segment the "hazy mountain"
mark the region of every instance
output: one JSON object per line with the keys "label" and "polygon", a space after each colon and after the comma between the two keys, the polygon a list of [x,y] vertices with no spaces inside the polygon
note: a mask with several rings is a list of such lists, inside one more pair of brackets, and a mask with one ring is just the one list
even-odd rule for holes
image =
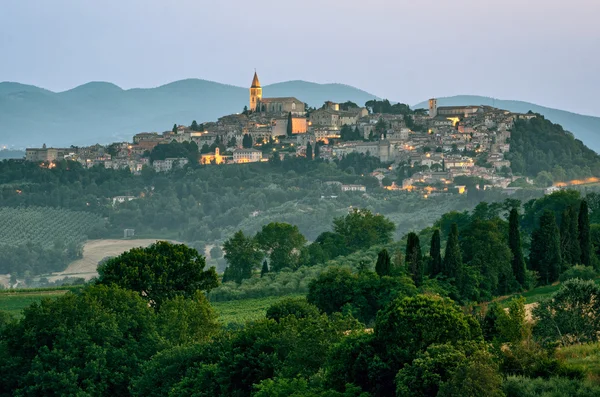
{"label": "hazy mountain", "polygon": [[[56,93],[41,88],[15,83],[0,83],[0,145],[23,147],[28,146],[38,147],[45,143],[50,146],[81,145],[125,140],[130,141],[133,134],[145,131],[169,131],[174,123],[189,125],[194,119],[199,122],[215,120],[221,116],[242,111],[248,103],[249,89],[202,80],[190,79],[175,82],[155,88],[124,90],[114,84],[102,82],[91,82],[67,91]],[[343,102],[349,100],[362,104],[376,96],[349,86],[338,84],[319,84],[300,81],[291,81],[263,87],[263,95],[267,97],[294,96],[312,106],[319,106],[327,100]]]}
{"label": "hazy mountain", "polygon": [[[577,139],[581,140],[590,148],[599,153],[600,153],[600,117],[587,116],[561,110],[549,108],[526,102],[509,100],[501,100],[487,97],[477,96],[458,96],[438,98],[438,106],[484,105],[487,105],[515,112],[524,113],[531,111],[544,115],[548,119],[555,123],[562,125],[565,129],[573,133]],[[426,101],[413,106],[414,109],[419,108],[428,108],[428,102]]]}

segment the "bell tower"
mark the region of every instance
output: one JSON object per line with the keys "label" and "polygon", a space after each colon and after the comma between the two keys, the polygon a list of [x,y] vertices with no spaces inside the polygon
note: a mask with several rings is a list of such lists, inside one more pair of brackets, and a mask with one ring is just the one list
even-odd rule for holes
{"label": "bell tower", "polygon": [[257,106],[260,101],[262,98],[262,90],[256,71],[255,72],[254,76],[250,90],[250,103],[249,110],[252,111],[256,111]]}

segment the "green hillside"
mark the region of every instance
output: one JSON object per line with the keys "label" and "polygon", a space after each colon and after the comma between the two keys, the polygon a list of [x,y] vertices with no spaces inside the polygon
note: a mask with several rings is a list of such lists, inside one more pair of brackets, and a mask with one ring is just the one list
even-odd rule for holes
{"label": "green hillside", "polygon": [[[478,96],[461,95],[452,97],[438,98],[438,106],[482,105],[487,105],[515,112],[526,113],[530,110],[543,115],[554,123],[562,125],[564,129],[573,133],[577,139],[581,140],[590,148],[597,152],[600,152],[600,142],[597,137],[600,137],[600,117],[583,115],[556,109],[549,108],[526,102],[511,100],[502,100],[488,97]],[[413,106],[413,108],[427,108],[429,104],[425,101]]]}
{"label": "green hillside", "polygon": [[[225,115],[242,111],[248,100],[248,89],[197,79],[189,79],[174,82],[156,88],[124,90],[114,84],[102,82],[91,82],[64,92],[56,93],[39,88],[15,83],[0,83],[0,145],[23,147],[28,146],[41,146],[43,142],[52,146],[83,145],[131,139],[132,134],[144,131],[160,131],[169,129],[175,123],[188,125],[192,120],[211,121]],[[300,81],[292,81],[263,87],[265,97],[294,96],[312,106],[320,106],[325,100],[342,101],[351,100],[362,104],[376,96],[346,85],[336,84],[319,84]]]}

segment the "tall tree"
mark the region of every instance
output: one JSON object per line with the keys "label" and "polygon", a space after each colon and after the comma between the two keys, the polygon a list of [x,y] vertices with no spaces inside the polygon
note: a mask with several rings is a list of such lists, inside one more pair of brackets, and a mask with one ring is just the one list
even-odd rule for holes
{"label": "tall tree", "polygon": [[561,249],[564,263],[568,265],[574,265],[579,263],[581,259],[580,245],[578,235],[578,221],[576,209],[571,205],[563,210],[560,227],[560,233]]}
{"label": "tall tree", "polygon": [[177,129],[177,124],[174,124],[173,129],[172,127],[172,131],[173,133],[177,133],[178,127]]}
{"label": "tall tree", "polygon": [[446,276],[458,280],[460,277],[462,269],[462,257],[459,244],[459,240],[458,225],[454,222],[451,226],[451,230],[446,245],[442,273]]}
{"label": "tall tree", "polygon": [[243,148],[252,148],[253,144],[252,136],[248,134],[244,134],[242,144]]}
{"label": "tall tree", "polygon": [[229,240],[225,241],[223,248],[225,252],[225,258],[229,264],[228,281],[235,281],[239,283],[244,279],[252,277],[252,271],[260,265],[260,261],[263,257],[263,253],[259,249],[257,245],[252,237],[247,236],[240,230],[233,235]]}
{"label": "tall tree", "polygon": [[313,151],[312,146],[310,142],[307,143],[306,153],[306,157],[309,161],[313,160]]}
{"label": "tall tree", "polygon": [[419,238],[417,234],[412,232],[407,235],[406,258],[406,263],[409,271],[416,286],[420,286],[423,281],[423,264],[422,255]]}
{"label": "tall tree", "polygon": [[588,204],[586,200],[582,200],[580,207],[579,214],[578,222],[579,230],[579,240],[581,255],[581,264],[585,266],[591,266],[592,262],[592,250],[590,232],[589,211]]}
{"label": "tall tree", "polygon": [[560,238],[555,216],[553,212],[546,210],[542,215],[540,219],[540,227],[533,232],[530,253],[530,267],[539,273],[540,279],[543,283],[548,284],[558,280],[561,270],[562,258],[560,246]]}
{"label": "tall tree", "polygon": [[291,111],[290,113],[289,111],[287,125],[287,130],[286,132],[288,137],[291,137],[293,134],[293,119]]}
{"label": "tall tree", "polygon": [[390,276],[392,268],[390,255],[386,249],[379,252],[375,268],[376,273],[381,277],[386,276]]}
{"label": "tall tree", "polygon": [[442,269],[441,244],[440,233],[439,229],[435,229],[431,239],[430,249],[430,253],[431,267],[430,265],[431,276],[433,277],[441,273]]}
{"label": "tall tree", "polygon": [[512,208],[509,217],[509,247],[512,253],[512,271],[517,281],[521,286],[525,286],[525,261],[523,256],[522,247],[519,224],[519,216],[517,208]]}
{"label": "tall tree", "polygon": [[263,263],[261,271],[261,279],[265,275],[269,273],[269,269],[268,265],[267,260],[264,260]]}
{"label": "tall tree", "polygon": [[197,120],[193,120],[191,125],[190,128],[193,131],[200,131],[199,126],[196,121]]}
{"label": "tall tree", "polygon": [[320,157],[320,146],[319,142],[317,142],[315,143],[314,152],[314,157],[315,159],[319,159]]}

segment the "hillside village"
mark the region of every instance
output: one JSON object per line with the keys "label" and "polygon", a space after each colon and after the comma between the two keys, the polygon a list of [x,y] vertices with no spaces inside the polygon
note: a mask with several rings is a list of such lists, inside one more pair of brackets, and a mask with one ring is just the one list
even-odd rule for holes
{"label": "hillside village", "polygon": [[[264,95],[258,76],[255,72],[249,91],[249,103],[241,113],[224,116],[216,121],[175,126],[167,132],[144,132],[136,134],[130,142],[120,142],[105,146],[58,148],[27,148],[26,160],[52,167],[55,160],[66,159],[75,160],[88,167],[99,165],[114,169],[128,168],[135,173],[141,173],[144,167],[151,167],[157,172],[168,172],[177,167],[183,167],[190,161],[188,157],[152,158],[151,154],[158,146],[175,142],[182,144],[194,144],[198,151],[198,163],[205,165],[216,165],[268,161],[273,158],[304,157],[334,160],[353,153],[359,153],[376,157],[389,166],[375,170],[372,175],[388,190],[416,190],[428,194],[453,190],[462,193],[465,189],[455,178],[463,176],[486,179],[490,186],[512,191],[509,185],[518,178],[512,175],[509,161],[504,158],[510,149],[511,128],[516,119],[531,119],[537,115],[514,113],[488,106],[437,107],[437,99],[429,99],[429,109],[412,110],[405,105],[373,100],[361,106],[351,102],[341,103],[326,102],[319,108],[312,108],[295,97],[271,98]],[[365,186],[343,186],[342,191],[366,191]],[[401,172],[404,178],[395,178]]]}

